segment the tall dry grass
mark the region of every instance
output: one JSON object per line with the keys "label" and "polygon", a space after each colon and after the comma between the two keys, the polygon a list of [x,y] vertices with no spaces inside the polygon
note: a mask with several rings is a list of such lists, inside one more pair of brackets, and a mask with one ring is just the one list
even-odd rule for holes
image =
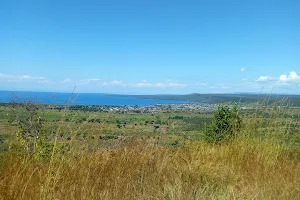
{"label": "tall dry grass", "polygon": [[197,143],[189,142],[180,148],[174,149],[158,146],[151,140],[146,143],[134,141],[121,148],[117,148],[109,150],[103,149],[89,153],[85,152],[71,156],[58,156],[50,162],[38,162],[33,160],[18,158],[9,159],[0,174],[0,199],[7,199],[300,199],[300,151],[293,152],[293,156],[281,145],[267,141],[236,139],[230,143],[219,145],[211,145],[204,143]]}

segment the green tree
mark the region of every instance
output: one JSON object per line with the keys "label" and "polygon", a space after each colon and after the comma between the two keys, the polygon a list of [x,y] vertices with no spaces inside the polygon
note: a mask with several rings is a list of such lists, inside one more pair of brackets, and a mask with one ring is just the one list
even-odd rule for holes
{"label": "green tree", "polygon": [[215,111],[213,119],[210,124],[206,124],[204,130],[205,137],[204,137],[207,142],[214,143],[219,143],[225,140],[232,139],[234,135],[240,131],[242,120],[240,116],[240,110],[236,103],[231,109],[228,105],[218,105],[216,112]]}

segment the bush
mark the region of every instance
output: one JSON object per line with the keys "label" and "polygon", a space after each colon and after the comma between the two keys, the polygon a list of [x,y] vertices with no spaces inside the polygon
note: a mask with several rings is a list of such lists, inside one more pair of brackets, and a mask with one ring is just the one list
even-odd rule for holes
{"label": "bush", "polygon": [[40,159],[41,158],[45,158],[49,156],[53,148],[53,146],[49,140],[46,136],[47,129],[45,126],[46,119],[44,111],[42,105],[34,103],[29,100],[25,100],[24,102],[20,103],[13,101],[9,104],[13,115],[11,115],[12,119],[9,121],[17,123],[17,128],[16,134],[18,141],[19,145],[24,149],[27,156],[36,158]]}
{"label": "bush", "polygon": [[242,121],[240,115],[239,111],[240,111],[239,107],[235,104],[231,109],[228,105],[218,105],[217,110],[214,114],[213,120],[210,124],[206,124],[204,130],[205,137],[204,137],[207,142],[214,143],[219,143],[225,140],[231,139],[236,133],[240,131]]}

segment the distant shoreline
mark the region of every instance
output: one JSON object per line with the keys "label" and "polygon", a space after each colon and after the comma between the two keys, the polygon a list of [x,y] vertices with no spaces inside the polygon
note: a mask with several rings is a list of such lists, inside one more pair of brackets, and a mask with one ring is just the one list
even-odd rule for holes
{"label": "distant shoreline", "polygon": [[276,101],[286,100],[293,106],[300,107],[300,95],[269,94],[243,94],[239,93],[231,94],[200,94],[196,93],[183,95],[174,95],[170,94],[156,95],[137,95],[115,94],[93,93],[67,93],[45,92],[21,91],[0,91],[0,103],[8,103],[10,94],[22,99],[30,99],[39,103],[46,104],[65,105],[71,101],[73,105],[86,105],[90,106],[92,105],[99,106],[103,105],[112,106],[144,106],[160,104],[193,104],[197,103],[206,104],[210,104],[231,103],[238,102],[242,104],[252,104],[261,101],[266,101],[270,104]]}

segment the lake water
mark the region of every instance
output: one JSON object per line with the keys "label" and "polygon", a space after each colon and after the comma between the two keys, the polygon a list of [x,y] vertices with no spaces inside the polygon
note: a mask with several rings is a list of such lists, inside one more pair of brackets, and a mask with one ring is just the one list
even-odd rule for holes
{"label": "lake water", "polygon": [[65,93],[38,92],[12,91],[0,91],[0,103],[9,103],[12,97],[16,99],[20,102],[26,100],[30,100],[34,102],[45,104],[66,105],[71,98],[74,102],[70,105],[104,105],[125,106],[123,105],[132,106],[145,106],[159,104],[183,104],[190,103],[185,101],[163,100],[151,99],[147,99],[128,97],[124,97],[104,94],[90,93],[81,93],[77,94]]}

